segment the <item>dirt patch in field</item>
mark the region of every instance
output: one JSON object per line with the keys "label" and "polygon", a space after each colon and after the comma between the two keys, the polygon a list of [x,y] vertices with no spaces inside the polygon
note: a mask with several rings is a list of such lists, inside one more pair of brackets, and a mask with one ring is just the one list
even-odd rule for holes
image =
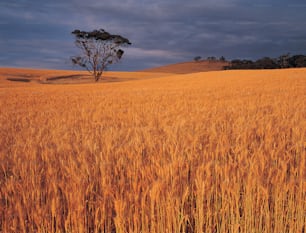
{"label": "dirt patch in field", "polygon": [[80,79],[85,75],[81,75],[77,74],[75,75],[67,75],[61,76],[51,77],[46,79],[47,81],[51,81],[65,79]]}
{"label": "dirt patch in field", "polygon": [[34,81],[36,82],[38,81],[40,77],[36,75],[28,74],[15,74],[9,73],[11,74],[3,74],[3,76],[4,76],[6,80],[14,82],[21,82],[26,83]]}
{"label": "dirt patch in field", "polygon": [[[95,83],[93,76],[89,75],[82,75],[76,74],[74,75],[66,75],[51,77],[46,78],[46,79],[41,81],[40,83],[45,84],[74,84]],[[132,79],[114,77],[112,76],[102,76],[100,80],[99,79],[99,83],[118,82],[127,81]]]}
{"label": "dirt patch in field", "polygon": [[8,81],[19,82],[31,82],[31,79],[23,78],[7,78]]}

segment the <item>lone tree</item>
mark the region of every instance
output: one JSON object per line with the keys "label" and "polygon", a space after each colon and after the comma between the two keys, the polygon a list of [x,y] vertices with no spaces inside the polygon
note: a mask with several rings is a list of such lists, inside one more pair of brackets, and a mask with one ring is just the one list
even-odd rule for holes
{"label": "lone tree", "polygon": [[78,65],[82,67],[87,69],[94,77],[96,82],[101,78],[103,72],[109,64],[113,64],[117,62],[122,58],[124,51],[120,47],[131,45],[131,43],[128,39],[123,37],[119,35],[113,35],[109,33],[102,29],[96,30],[90,32],[75,30],[71,33],[75,36],[75,43],[78,48],[80,48],[82,55],[78,56],[75,56],[71,58],[73,64]]}

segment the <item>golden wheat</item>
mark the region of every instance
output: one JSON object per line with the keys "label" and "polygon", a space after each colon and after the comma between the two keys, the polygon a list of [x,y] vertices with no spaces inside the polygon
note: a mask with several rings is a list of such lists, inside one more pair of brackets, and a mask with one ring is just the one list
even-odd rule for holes
{"label": "golden wheat", "polygon": [[[293,233],[305,232],[306,212],[306,162],[305,158],[306,136],[306,103],[305,99],[306,69],[269,71],[235,71],[200,73],[126,82],[79,85],[54,85],[30,84],[7,85],[3,82],[0,89],[0,232],[67,232],[157,233],[246,232],[276,233],[283,232]],[[126,73],[121,75],[131,77]]]}

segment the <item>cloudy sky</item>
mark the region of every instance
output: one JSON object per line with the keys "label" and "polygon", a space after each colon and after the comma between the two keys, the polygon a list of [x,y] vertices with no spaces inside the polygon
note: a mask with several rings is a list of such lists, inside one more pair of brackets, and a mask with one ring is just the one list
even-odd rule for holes
{"label": "cloudy sky", "polygon": [[132,42],[132,46],[126,50],[122,61],[111,69],[121,70],[136,70],[166,64],[192,60],[196,55],[205,58],[209,56],[224,56],[229,59],[240,58],[258,59],[265,56],[276,57],[284,53],[299,54],[306,54],[306,0],[160,0],[0,0],[0,66],[64,69],[73,69],[69,57],[79,54],[70,31],[75,29],[90,30],[102,28],[114,34],[119,34],[127,38]]}

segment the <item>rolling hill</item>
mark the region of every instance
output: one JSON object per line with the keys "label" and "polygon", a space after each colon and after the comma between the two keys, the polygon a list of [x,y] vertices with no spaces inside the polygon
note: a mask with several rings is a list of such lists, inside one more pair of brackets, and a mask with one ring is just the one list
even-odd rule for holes
{"label": "rolling hill", "polygon": [[214,61],[208,61],[204,60],[206,61],[197,61],[199,62],[193,61],[185,62],[173,64],[171,64],[163,66],[151,68],[142,70],[142,72],[151,72],[170,73],[179,74],[194,73],[199,72],[216,71],[223,70],[223,67],[228,65],[229,63],[228,62]]}

